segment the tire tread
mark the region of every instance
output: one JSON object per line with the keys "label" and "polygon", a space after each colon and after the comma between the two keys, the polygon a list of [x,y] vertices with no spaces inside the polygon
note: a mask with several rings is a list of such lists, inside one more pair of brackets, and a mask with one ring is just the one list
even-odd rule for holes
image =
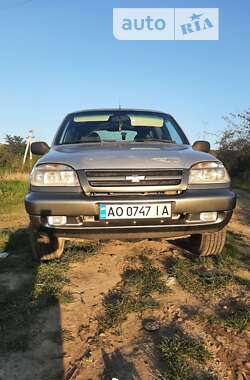
{"label": "tire tread", "polygon": [[219,231],[214,233],[206,233],[198,235],[195,235],[191,236],[190,241],[190,247],[192,251],[193,251],[200,256],[206,257],[207,256],[217,255],[221,254],[225,244],[226,234],[226,229],[223,229]]}

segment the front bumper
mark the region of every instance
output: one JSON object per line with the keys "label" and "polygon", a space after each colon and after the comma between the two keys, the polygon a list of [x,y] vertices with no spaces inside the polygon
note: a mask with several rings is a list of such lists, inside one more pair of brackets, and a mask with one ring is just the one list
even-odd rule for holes
{"label": "front bumper", "polygon": [[[179,195],[168,196],[164,195],[152,196],[139,196],[134,195],[130,196],[90,197],[85,196],[82,192],[77,193],[31,192],[26,195],[25,202],[26,209],[30,216],[31,224],[34,228],[52,231],[58,236],[68,238],[111,239],[154,238],[159,238],[161,237],[170,238],[193,234],[218,231],[227,225],[232,215],[236,202],[236,197],[234,193],[228,189],[188,190]],[[99,203],[134,203],[132,202],[145,204],[155,202],[171,202],[173,215],[179,215],[178,218],[159,220],[132,220],[134,221],[123,220],[105,221],[99,220]],[[218,217],[216,221],[207,223],[199,221],[190,223],[188,219],[190,215],[194,215],[210,211],[214,211],[218,212]],[[77,220],[77,223],[68,223],[67,225],[53,228],[47,224],[47,216],[56,216],[65,215],[71,220]],[[94,220],[90,222],[78,219],[83,216],[94,216]]]}

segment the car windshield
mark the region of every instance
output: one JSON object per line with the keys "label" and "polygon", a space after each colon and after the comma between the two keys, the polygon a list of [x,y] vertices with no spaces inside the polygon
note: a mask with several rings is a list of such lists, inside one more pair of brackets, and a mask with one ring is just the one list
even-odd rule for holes
{"label": "car windshield", "polygon": [[89,143],[114,142],[162,142],[174,144],[187,144],[188,142],[183,132],[173,118],[166,114],[132,112],[114,113],[110,112],[104,113],[86,113],[70,115],[65,121],[59,131],[55,141],[56,145],[66,144]]}

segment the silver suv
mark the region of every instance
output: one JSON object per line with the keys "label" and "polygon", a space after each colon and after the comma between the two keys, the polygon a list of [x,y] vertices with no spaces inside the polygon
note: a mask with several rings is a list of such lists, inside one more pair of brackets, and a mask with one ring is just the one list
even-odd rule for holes
{"label": "silver suv", "polygon": [[198,141],[191,146],[183,131],[171,115],[162,112],[130,109],[102,109],[76,112],[67,115],[58,130],[50,149],[45,142],[36,142],[32,144],[33,154],[42,155],[31,172],[29,191],[25,199],[26,209],[30,216],[34,257],[39,260],[46,260],[58,258],[62,255],[65,240],[75,238],[104,240],[103,239],[187,238],[192,251],[200,255],[214,255],[222,253],[226,235],[225,227],[231,218],[236,201],[235,195],[230,189],[230,179],[221,161],[209,154],[210,146],[208,142]]}

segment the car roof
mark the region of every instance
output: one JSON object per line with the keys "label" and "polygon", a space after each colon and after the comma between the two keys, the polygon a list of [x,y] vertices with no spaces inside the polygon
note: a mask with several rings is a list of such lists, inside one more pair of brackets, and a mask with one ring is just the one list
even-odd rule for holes
{"label": "car roof", "polygon": [[167,116],[170,114],[161,111],[155,110],[144,109],[128,108],[96,108],[91,109],[81,110],[69,113],[68,116],[73,115],[77,115],[81,114],[97,112],[98,113],[105,112],[110,113],[108,112],[114,113],[112,112],[119,113],[127,113],[129,112],[134,113],[132,112],[138,113],[142,113],[140,112],[151,114],[155,114]]}

